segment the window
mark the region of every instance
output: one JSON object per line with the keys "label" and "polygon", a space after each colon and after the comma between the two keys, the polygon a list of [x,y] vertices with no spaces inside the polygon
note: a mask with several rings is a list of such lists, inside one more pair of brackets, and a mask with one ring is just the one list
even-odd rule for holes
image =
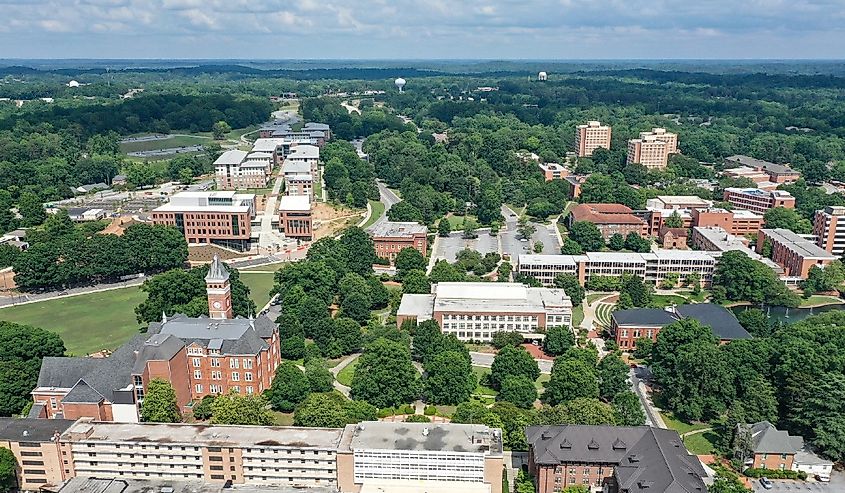
{"label": "window", "polygon": [[247,388],[246,386],[246,393],[249,394],[253,394],[254,390],[252,386],[248,386]]}
{"label": "window", "polygon": [[192,363],[195,368],[197,368],[201,366],[200,359],[201,358],[192,358]]}
{"label": "window", "polygon": [[220,367],[220,360],[217,358],[212,358],[210,361],[210,366],[213,367]]}
{"label": "window", "polygon": [[194,373],[194,379],[198,379],[196,380],[202,379],[202,372],[199,370],[195,370]]}
{"label": "window", "polygon": [[196,384],[195,389],[195,393],[202,393],[203,391],[203,385],[201,384]]}
{"label": "window", "polygon": [[230,361],[230,367],[231,369],[235,369],[239,368],[239,359],[235,358],[231,358]]}
{"label": "window", "polygon": [[245,372],[244,376],[244,380],[250,382],[253,380],[253,377],[251,372]]}
{"label": "window", "polygon": [[246,369],[251,369],[253,366],[253,361],[250,359],[243,358],[243,368]]}
{"label": "window", "polygon": [[232,381],[236,381],[236,382],[240,380],[240,376],[238,372],[232,372],[231,377]]}
{"label": "window", "polygon": [[230,386],[230,390],[235,393],[240,393],[240,387],[238,386],[232,386],[231,388]]}

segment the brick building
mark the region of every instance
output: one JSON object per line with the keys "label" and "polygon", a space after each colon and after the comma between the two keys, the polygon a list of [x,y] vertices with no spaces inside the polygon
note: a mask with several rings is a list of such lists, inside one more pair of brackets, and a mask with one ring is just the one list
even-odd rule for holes
{"label": "brick building", "polygon": [[624,237],[632,232],[642,237],[648,236],[648,224],[640,218],[634,215],[629,207],[619,204],[600,204],[579,204],[572,208],[567,218],[567,226],[571,227],[575,221],[585,221],[595,224],[606,241],[617,232]]}
{"label": "brick building", "polygon": [[845,252],[845,207],[841,206],[829,206],[822,210],[816,211],[813,223],[813,234],[818,240],[818,246],[835,255],[842,256]]}
{"label": "brick building", "polygon": [[595,149],[601,148],[610,149],[612,128],[609,126],[603,125],[598,121],[588,121],[587,124],[576,126],[575,137],[575,149],[578,157],[590,157]]}
{"label": "brick building", "polygon": [[649,169],[663,169],[668,165],[668,156],[678,152],[678,136],[674,133],[668,132],[663,128],[653,128],[651,132],[641,132],[638,139],[632,139],[628,141],[627,156],[626,164],[640,164]]}
{"label": "brick building", "polygon": [[530,426],[525,430],[529,447],[528,468],[535,480],[537,493],[554,493],[570,486],[586,486],[592,491],[603,491],[609,493],[649,492],[654,493],[693,492],[707,492],[704,480],[706,473],[698,458],[688,452],[676,431],[642,426],[638,427],[569,425],[556,426]]}
{"label": "brick building", "polygon": [[[736,155],[725,158],[726,164],[731,164],[749,168],[759,173],[765,174],[770,182],[778,184],[791,183],[797,181],[800,177],[800,173],[786,165],[769,162],[742,155]],[[752,179],[755,183],[759,183],[757,179]],[[733,170],[725,170],[726,174]]]}
{"label": "brick building", "polygon": [[563,166],[557,163],[538,163],[538,167],[543,174],[545,181],[549,181],[557,179],[562,179],[569,175],[569,171]]}
{"label": "brick building", "polygon": [[249,250],[251,242],[251,220],[255,217],[256,211],[255,194],[238,194],[233,191],[217,191],[213,192],[184,192],[173,195],[170,202],[153,210],[151,214],[152,223],[176,227],[184,235],[189,246],[214,244],[242,251]]}
{"label": "brick building", "polygon": [[375,252],[378,257],[388,259],[392,264],[400,251],[405,248],[414,248],[426,258],[428,245],[427,236],[428,230],[426,226],[413,222],[402,222],[380,221],[367,230],[373,239]]}
{"label": "brick building", "polygon": [[432,285],[432,294],[404,294],[396,316],[396,324],[400,327],[405,320],[423,321],[432,319],[436,320],[444,333],[454,334],[461,341],[490,341],[496,331],[516,331],[528,339],[543,339],[542,329],[554,326],[571,327],[572,307],[571,300],[562,289],[533,288],[517,283],[442,282]]}
{"label": "brick building", "polygon": [[767,191],[754,188],[726,188],[724,191],[724,200],[732,204],[735,208],[748,210],[759,214],[763,214],[770,209],[776,207],[795,208],[795,198],[788,192],[779,190]]}
{"label": "brick building", "polygon": [[796,454],[803,448],[803,438],[799,436],[792,436],[786,431],[778,430],[769,421],[763,421],[751,424],[737,424],[736,433],[744,436],[748,443],[751,455],[745,463],[747,467],[762,469],[783,470],[792,470]]}
{"label": "brick building", "polygon": [[207,395],[223,394],[231,391],[249,394],[262,392],[270,386],[276,367],[281,363],[277,325],[264,315],[255,319],[232,318],[232,305],[228,271],[215,255],[206,280],[210,317],[191,318],[178,314],[150,324],[146,334],[136,336],[106,358],[54,357],[43,358],[36,388],[32,392],[34,403],[31,417],[76,419],[86,417],[102,421],[135,422],[139,420],[140,407],[150,381],[157,378],[167,380],[175,390],[179,407],[186,410],[188,404]]}
{"label": "brick building", "polygon": [[757,253],[762,254],[767,244],[771,245],[772,251],[771,260],[781,266],[788,276],[806,279],[810,270],[814,266],[823,267],[838,258],[819,246],[811,240],[804,238],[790,230],[784,229],[761,229],[758,233],[756,248]]}
{"label": "brick building", "polygon": [[68,476],[63,465],[60,444],[57,437],[73,424],[73,420],[49,420],[9,418],[4,417],[0,419],[0,448],[9,449],[15,457],[17,464],[15,475],[20,489],[27,491],[38,491],[42,488],[55,487],[61,484]]}
{"label": "brick building", "polygon": [[684,250],[688,249],[689,230],[685,228],[669,228],[664,225],[661,229],[658,238],[658,243],[661,249],[673,249]]}
{"label": "brick building", "polygon": [[311,201],[308,196],[300,195],[289,195],[281,198],[279,206],[279,227],[286,237],[304,241],[309,241],[313,238],[312,207]]}

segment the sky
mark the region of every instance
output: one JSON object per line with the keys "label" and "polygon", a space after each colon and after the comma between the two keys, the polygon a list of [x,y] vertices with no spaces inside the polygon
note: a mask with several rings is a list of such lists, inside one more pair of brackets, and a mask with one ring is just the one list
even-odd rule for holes
{"label": "sky", "polygon": [[339,59],[660,59],[805,59],[842,58],[845,53],[845,0],[359,0],[0,0],[0,58],[132,58]]}

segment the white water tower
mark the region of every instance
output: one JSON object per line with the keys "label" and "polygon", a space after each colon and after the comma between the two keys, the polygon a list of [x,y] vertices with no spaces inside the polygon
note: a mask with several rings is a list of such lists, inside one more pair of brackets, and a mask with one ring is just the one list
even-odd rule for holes
{"label": "white water tower", "polygon": [[404,79],[400,77],[395,80],[395,84],[401,94],[403,91],[403,89],[406,83],[405,79]]}
{"label": "white water tower", "polygon": [[538,75],[538,81],[547,81],[547,77],[548,77],[547,73],[543,71],[540,71]]}

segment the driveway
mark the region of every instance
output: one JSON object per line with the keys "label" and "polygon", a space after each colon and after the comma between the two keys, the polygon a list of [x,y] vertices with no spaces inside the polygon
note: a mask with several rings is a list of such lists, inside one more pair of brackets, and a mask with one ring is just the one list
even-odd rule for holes
{"label": "driveway", "polygon": [[556,226],[554,222],[548,225],[532,222],[530,223],[537,229],[531,237],[529,241],[521,241],[518,235],[518,217],[514,211],[503,205],[501,213],[505,218],[505,227],[500,233],[501,255],[510,255],[513,262],[517,256],[523,254],[534,254],[533,245],[537,242],[541,242],[543,246],[542,254],[560,254],[560,245],[558,238],[558,234],[555,230]]}
{"label": "driveway", "polygon": [[434,248],[433,257],[436,259],[444,259],[450,262],[455,262],[457,253],[466,248],[478,251],[483,255],[492,252],[498,253],[499,249],[498,238],[489,234],[489,229],[480,229],[477,231],[478,237],[473,239],[464,239],[461,232],[453,232],[447,237],[438,237]]}

